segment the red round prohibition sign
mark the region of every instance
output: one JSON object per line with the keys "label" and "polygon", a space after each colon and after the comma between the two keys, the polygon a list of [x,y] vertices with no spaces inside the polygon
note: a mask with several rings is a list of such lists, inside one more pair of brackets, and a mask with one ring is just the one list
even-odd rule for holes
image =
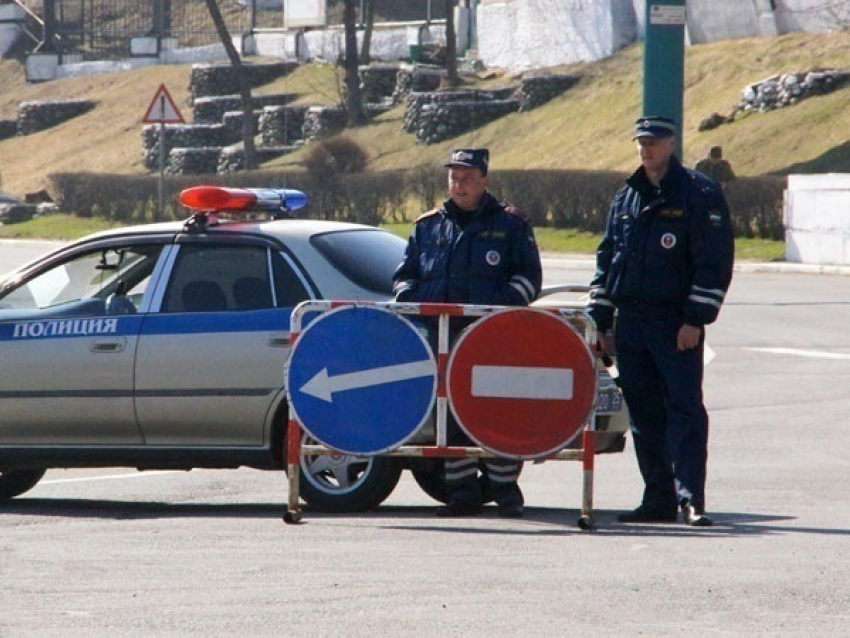
{"label": "red round prohibition sign", "polygon": [[593,356],[586,342],[565,319],[548,311],[525,308],[511,308],[486,316],[468,328],[453,346],[447,368],[447,394],[450,407],[459,425],[477,445],[499,456],[522,459],[545,457],[565,447],[581,430],[590,415],[596,395],[596,374]]}

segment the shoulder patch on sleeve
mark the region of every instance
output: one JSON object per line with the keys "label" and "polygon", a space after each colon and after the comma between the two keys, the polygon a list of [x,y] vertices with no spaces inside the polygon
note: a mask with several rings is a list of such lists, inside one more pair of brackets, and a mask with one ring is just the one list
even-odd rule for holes
{"label": "shoulder patch on sleeve", "polygon": [[417,223],[425,219],[432,217],[440,212],[440,208],[435,208],[424,213],[414,220],[414,223]]}
{"label": "shoulder patch on sleeve", "polygon": [[711,224],[715,226],[721,226],[723,221],[723,215],[721,211],[717,209],[712,209],[708,211],[708,217]]}

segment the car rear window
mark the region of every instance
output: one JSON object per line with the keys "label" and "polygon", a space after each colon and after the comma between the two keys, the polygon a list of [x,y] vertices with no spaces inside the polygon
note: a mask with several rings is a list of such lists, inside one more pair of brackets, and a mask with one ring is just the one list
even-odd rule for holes
{"label": "car rear window", "polygon": [[311,242],[318,251],[345,276],[359,286],[368,290],[392,296],[392,275],[401,262],[407,242],[387,231],[366,229],[329,232],[315,235],[311,238]]}

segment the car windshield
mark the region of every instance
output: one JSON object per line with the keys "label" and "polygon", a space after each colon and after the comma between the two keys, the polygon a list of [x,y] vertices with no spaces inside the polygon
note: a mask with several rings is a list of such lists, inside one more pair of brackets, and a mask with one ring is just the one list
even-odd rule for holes
{"label": "car windshield", "polygon": [[161,251],[161,245],[140,245],[99,249],[77,255],[42,272],[6,293],[0,299],[0,309],[24,309],[43,310],[88,299],[105,299],[114,292],[124,296],[133,296],[139,301],[147,286],[149,276]]}
{"label": "car windshield", "polygon": [[311,238],[311,242],[316,249],[346,277],[363,288],[390,296],[392,292],[392,275],[402,260],[406,244],[404,240],[388,232],[376,229],[358,229],[317,234]]}

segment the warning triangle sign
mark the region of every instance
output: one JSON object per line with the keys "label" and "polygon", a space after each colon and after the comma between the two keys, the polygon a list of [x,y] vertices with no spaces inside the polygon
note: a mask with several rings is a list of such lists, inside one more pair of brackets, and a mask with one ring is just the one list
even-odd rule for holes
{"label": "warning triangle sign", "polygon": [[185,123],[184,119],[164,84],[161,84],[158,90],[148,108],[143,119],[143,123]]}

